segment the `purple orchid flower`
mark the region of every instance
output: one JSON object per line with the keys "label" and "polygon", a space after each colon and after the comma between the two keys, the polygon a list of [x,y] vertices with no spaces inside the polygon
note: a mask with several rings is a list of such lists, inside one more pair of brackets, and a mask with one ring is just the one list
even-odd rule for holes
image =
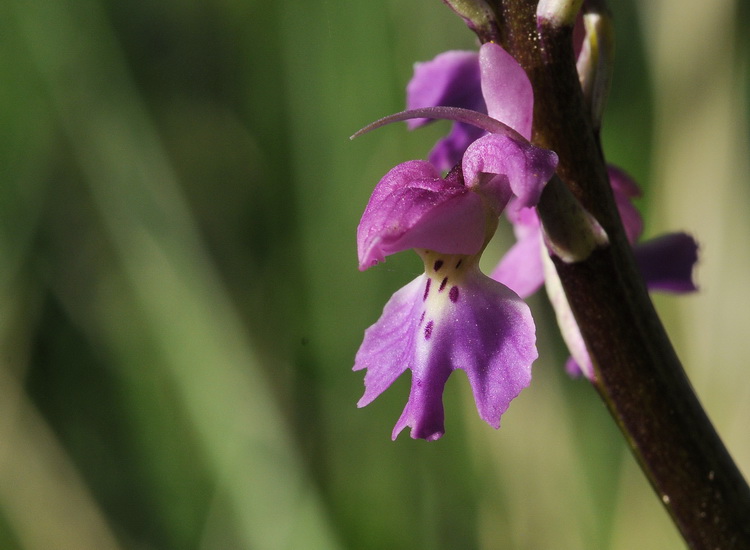
{"label": "purple orchid flower", "polygon": [[[497,429],[502,415],[521,390],[530,384],[532,363],[538,356],[535,344],[535,327],[529,308],[512,290],[482,274],[478,266],[479,258],[496,229],[499,217],[510,199],[527,208],[536,204],[543,188],[556,169],[556,154],[531,145],[526,138],[497,120],[475,112],[436,108],[416,110],[384,119],[375,125],[417,117],[449,118],[479,125],[487,134],[469,144],[458,163],[443,179],[438,168],[426,161],[408,161],[390,170],[376,186],[359,224],[357,238],[360,270],[368,269],[391,254],[412,248],[421,256],[426,272],[394,294],[386,305],[379,320],[367,330],[355,360],[354,370],[366,369],[365,392],[357,405],[362,407],[372,402],[407,369],[413,371],[409,400],[392,433],[393,440],[407,426],[411,427],[411,437],[434,440],[444,435],[443,389],[450,373],[459,368],[467,373],[480,417]],[[500,47],[490,43],[482,47],[485,63],[492,64]]]}
{"label": "purple orchid flower", "polygon": [[[407,109],[441,106],[461,108],[486,114],[512,128],[525,138],[530,140],[533,111],[533,91],[529,80],[522,68],[515,59],[498,45],[492,43],[491,47],[482,47],[479,52],[461,51],[451,51],[440,54],[432,61],[415,64],[414,75],[407,87]],[[449,135],[438,141],[429,156],[429,161],[441,170],[448,170],[458,163],[469,145],[485,133],[481,128],[462,122],[455,122]],[[415,119],[409,123],[409,128],[416,128],[430,121],[423,119]]]}
{"label": "purple orchid flower", "polygon": [[[527,76],[515,59],[499,47],[485,50],[483,46],[479,53],[454,51],[441,54],[431,61],[415,65],[414,75],[407,88],[407,105],[412,108],[442,105],[480,110],[507,124],[525,137],[530,138],[533,109],[533,92]],[[593,368],[581,336],[566,301],[542,238],[541,224],[534,208],[524,206],[512,200],[505,212],[513,226],[517,241],[492,272],[491,277],[515,291],[521,298],[526,298],[546,283],[548,292],[558,315],[558,322],[573,357],[567,361],[567,371],[575,375],[582,373],[592,380],[594,375]],[[697,259],[697,245],[693,238],[683,233],[670,234],[644,243],[637,243],[643,229],[643,221],[631,200],[641,193],[634,181],[619,168],[610,166],[609,175],[615,200],[629,241],[633,247],[638,265],[649,289],[680,293],[697,290],[691,275]],[[436,166],[447,167],[457,160],[476,138],[476,129],[468,130],[458,121],[447,136],[438,141],[429,156]],[[581,25],[577,25],[575,51],[580,53],[585,34]],[[487,75],[492,67],[487,61],[491,57],[494,65],[503,67],[502,71]],[[425,122],[420,121],[410,125],[415,127]]]}

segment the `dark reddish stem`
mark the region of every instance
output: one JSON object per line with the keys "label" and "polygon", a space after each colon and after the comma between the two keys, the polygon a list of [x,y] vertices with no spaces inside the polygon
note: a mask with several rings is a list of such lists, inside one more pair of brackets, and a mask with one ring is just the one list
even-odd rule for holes
{"label": "dark reddish stem", "polygon": [[[750,489],[721,441],[693,391],[639,275],[614,202],[598,137],[591,123],[578,82],[572,48],[572,28],[536,22],[536,2],[528,0],[504,0],[494,6],[498,15],[500,31],[506,49],[523,65],[532,82],[535,94],[534,143],[556,151],[560,160],[558,175],[609,235],[610,245],[597,251],[584,261],[567,264],[555,258],[555,264],[567,297],[595,365],[597,380],[595,386],[624,434],[640,464],[690,548],[750,549]],[[555,211],[550,194],[544,194],[538,208],[542,220]]]}

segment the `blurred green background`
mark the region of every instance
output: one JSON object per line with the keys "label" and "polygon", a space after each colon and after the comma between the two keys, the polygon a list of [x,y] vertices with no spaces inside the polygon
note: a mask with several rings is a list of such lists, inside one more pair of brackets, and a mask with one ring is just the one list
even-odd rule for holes
{"label": "blurred green background", "polygon": [[[564,352],[544,296],[533,297],[541,352],[532,386],[514,402],[497,433],[478,419],[464,375],[452,376],[445,395],[447,435],[437,444],[389,436],[408,395],[408,374],[366,409],[356,409],[364,378],[350,369],[364,329],[375,321],[388,297],[422,270],[416,255],[402,254],[363,274],[357,271],[354,231],[373,185],[395,163],[422,157],[447,126],[438,124],[411,134],[398,124],[350,142],[347,136],[376,118],[402,109],[412,64],[448,49],[475,47],[472,35],[439,0],[314,1],[158,0],[150,2],[9,0],[0,4],[0,549],[522,549],[681,548],[680,539],[638,470],[593,389],[563,374]],[[644,187],[648,234],[685,228],[701,241],[700,296],[656,299],[698,393],[744,472],[750,472],[750,389],[744,369],[750,350],[750,287],[748,128],[748,40],[737,33],[750,19],[742,2],[613,1],[618,44],[616,73],[603,135],[609,159],[633,173]],[[505,226],[488,263],[511,241]]]}

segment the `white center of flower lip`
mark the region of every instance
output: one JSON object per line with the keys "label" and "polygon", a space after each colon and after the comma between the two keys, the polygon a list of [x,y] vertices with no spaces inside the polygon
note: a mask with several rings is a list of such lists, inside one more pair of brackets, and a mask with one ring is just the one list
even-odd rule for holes
{"label": "white center of flower lip", "polygon": [[461,293],[460,286],[465,270],[467,257],[462,255],[451,255],[439,254],[429,250],[421,250],[419,253],[425,264],[426,277],[423,296],[424,310],[418,326],[423,327],[423,335],[425,340],[429,340],[432,336],[437,324],[446,313],[446,308],[458,302]]}

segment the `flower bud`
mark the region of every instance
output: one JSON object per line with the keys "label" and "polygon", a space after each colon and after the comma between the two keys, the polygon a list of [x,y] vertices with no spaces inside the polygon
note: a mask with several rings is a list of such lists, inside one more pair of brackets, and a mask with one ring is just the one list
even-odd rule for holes
{"label": "flower bud", "polygon": [[495,14],[491,7],[483,0],[443,0],[450,8],[464,20],[468,27],[478,35],[482,41],[497,41],[499,33]]}
{"label": "flower bud", "polygon": [[537,20],[543,20],[548,24],[559,27],[569,25],[573,25],[580,9],[583,0],[540,0],[537,9]]}
{"label": "flower bud", "polygon": [[585,37],[577,62],[577,68],[584,98],[589,108],[594,127],[598,130],[601,125],[601,121],[607,97],[611,83],[614,58],[614,31],[610,15],[604,12],[594,12],[584,14]]}

